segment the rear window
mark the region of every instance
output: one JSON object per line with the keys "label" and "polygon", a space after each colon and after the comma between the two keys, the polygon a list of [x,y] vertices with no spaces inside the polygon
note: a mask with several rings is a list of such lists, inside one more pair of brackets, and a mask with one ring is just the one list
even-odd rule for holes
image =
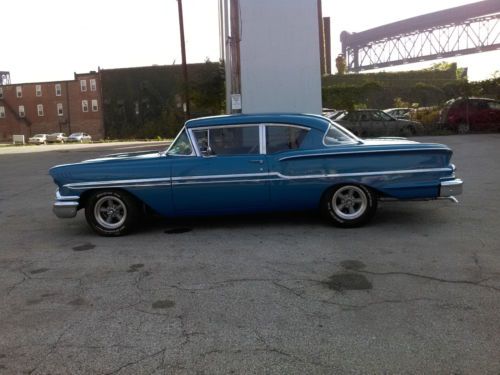
{"label": "rear window", "polygon": [[301,144],[308,132],[307,129],[291,126],[275,126],[271,125],[266,127],[266,149],[268,154],[276,153],[299,148]]}
{"label": "rear window", "polygon": [[331,124],[324,138],[324,143],[326,146],[330,146],[346,144],[354,144],[358,143],[358,139],[353,135],[343,128],[335,126]]}

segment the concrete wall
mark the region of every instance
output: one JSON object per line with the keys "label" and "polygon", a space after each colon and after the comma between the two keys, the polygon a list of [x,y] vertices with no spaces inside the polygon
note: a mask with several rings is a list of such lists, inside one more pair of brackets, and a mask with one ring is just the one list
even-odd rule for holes
{"label": "concrete wall", "polygon": [[241,18],[241,84],[243,113],[270,112],[288,112],[321,113],[321,81],[317,0],[240,0]]}

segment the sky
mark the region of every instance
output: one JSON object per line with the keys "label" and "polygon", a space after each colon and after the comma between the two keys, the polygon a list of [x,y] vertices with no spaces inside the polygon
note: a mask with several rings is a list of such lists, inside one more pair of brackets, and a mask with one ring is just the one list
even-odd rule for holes
{"label": "sky", "polygon": [[[73,79],[73,72],[83,73],[91,70],[150,65],[181,64],[177,0],[4,0],[1,4],[3,37],[0,49],[0,71],[10,71],[12,83],[65,80]],[[357,32],[410,17],[452,7],[475,2],[475,0],[424,0],[405,2],[398,0],[359,0],[355,1],[323,0],[323,16],[331,17],[332,35],[332,61],[340,51],[339,35],[342,30]],[[218,0],[183,0],[184,21],[187,59],[188,63],[202,62],[206,60],[218,61],[220,56],[219,45]],[[450,62],[456,61],[460,67],[469,67],[469,79],[476,80],[491,78],[495,71],[500,71],[500,50],[483,54],[445,59]],[[432,62],[408,65],[403,69],[417,69],[430,66]],[[281,0],[286,7],[286,0]]]}

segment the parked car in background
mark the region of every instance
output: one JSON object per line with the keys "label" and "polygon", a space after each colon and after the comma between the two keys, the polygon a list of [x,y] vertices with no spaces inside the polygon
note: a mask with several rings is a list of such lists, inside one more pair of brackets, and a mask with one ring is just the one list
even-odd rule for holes
{"label": "parked car in background", "polygon": [[422,125],[418,122],[400,119],[396,119],[381,110],[369,109],[364,109],[360,110],[356,110],[348,111],[333,120],[348,129],[356,135],[361,137],[376,136],[411,136],[420,133],[423,129]]}
{"label": "parked car in background", "polygon": [[348,111],[342,110],[337,110],[335,111],[334,111],[325,115],[324,116],[332,120],[334,120],[342,115]]}
{"label": "parked car in background", "polygon": [[67,139],[67,137],[65,133],[60,132],[56,132],[48,135],[46,141],[49,143],[64,143]]}
{"label": "parked car in background", "polygon": [[414,108],[391,108],[389,109],[385,109],[384,112],[397,119],[401,119],[410,120],[412,119],[416,111]]}
{"label": "parked car in background", "polygon": [[79,143],[88,142],[92,142],[92,139],[90,135],[86,133],[82,132],[76,132],[78,133],[73,133],[67,138],[67,142],[81,142]]}
{"label": "parked car in background", "polygon": [[128,232],[141,221],[141,214],[148,210],[169,217],[248,213],[274,211],[319,210],[333,224],[343,227],[353,227],[365,224],[375,215],[378,200],[387,198],[404,200],[445,198],[455,200],[453,196],[462,193],[462,180],[455,178],[455,167],[450,162],[452,151],[445,145],[415,142],[405,139],[381,139],[363,140],[323,116],[292,114],[213,116],[189,120],[167,151],[114,154],[80,163],[57,166],[50,169],[50,174],[58,188],[53,210],[60,219],[76,217],[78,209],[84,209],[87,222],[94,231],[103,236],[118,236]]}
{"label": "parked car in background", "polygon": [[33,144],[46,144],[47,142],[47,134],[36,134],[28,139],[28,143]]}
{"label": "parked car in background", "polygon": [[460,133],[466,133],[470,131],[493,130],[500,130],[500,101],[486,98],[473,98],[462,98],[452,99],[447,102],[441,112],[440,117],[440,123],[445,125],[449,128]]}

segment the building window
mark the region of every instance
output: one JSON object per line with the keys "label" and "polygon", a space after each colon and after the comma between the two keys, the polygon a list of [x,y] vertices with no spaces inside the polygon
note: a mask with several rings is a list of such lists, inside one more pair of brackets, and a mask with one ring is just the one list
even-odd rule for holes
{"label": "building window", "polygon": [[25,110],[24,105],[20,105],[18,108],[19,117],[24,118],[26,114],[25,115]]}
{"label": "building window", "polygon": [[98,101],[94,99],[93,101],[92,99],[92,110],[93,112],[97,112],[98,110]]}
{"label": "building window", "polygon": [[0,118],[5,118],[5,108],[4,106],[0,106]]}
{"label": "building window", "polygon": [[56,96],[61,96],[62,91],[61,88],[61,84],[57,83],[59,84],[55,84],[55,92]]}
{"label": "building window", "polygon": [[82,111],[84,112],[88,112],[88,101],[86,100],[82,100]]}
{"label": "building window", "polygon": [[87,90],[87,81],[85,80],[80,80],[81,92],[86,92]]}
{"label": "building window", "polygon": [[96,91],[96,79],[90,79],[90,91]]}
{"label": "building window", "polygon": [[44,115],[44,111],[43,104],[38,104],[37,107],[37,112],[39,117],[43,117]]}
{"label": "building window", "polygon": [[3,89],[4,88],[0,87],[0,99],[3,99]]}
{"label": "building window", "polygon": [[42,89],[41,85],[36,85],[35,92],[36,90],[36,95],[37,97],[41,97],[42,95]]}
{"label": "building window", "polygon": [[22,86],[16,86],[16,94],[17,98],[22,98]]}
{"label": "building window", "polygon": [[57,103],[57,112],[58,116],[62,116],[64,115],[63,110],[63,104],[61,103]]}

